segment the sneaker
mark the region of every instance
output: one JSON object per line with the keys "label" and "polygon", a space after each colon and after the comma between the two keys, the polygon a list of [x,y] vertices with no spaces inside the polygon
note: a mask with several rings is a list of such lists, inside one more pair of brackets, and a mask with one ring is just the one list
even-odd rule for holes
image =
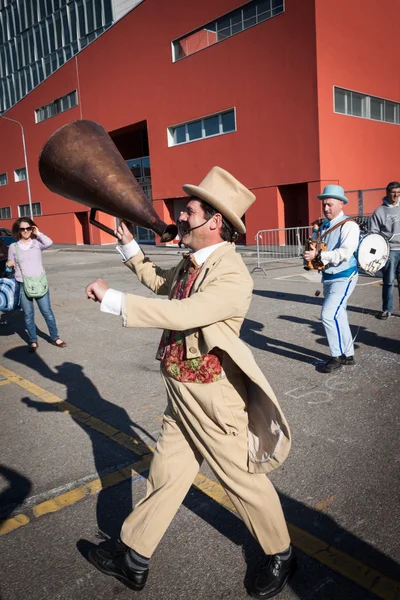
{"label": "sneaker", "polygon": [[383,311],[383,312],[378,314],[377,317],[378,319],[382,320],[386,320],[391,317],[391,312],[387,311]]}

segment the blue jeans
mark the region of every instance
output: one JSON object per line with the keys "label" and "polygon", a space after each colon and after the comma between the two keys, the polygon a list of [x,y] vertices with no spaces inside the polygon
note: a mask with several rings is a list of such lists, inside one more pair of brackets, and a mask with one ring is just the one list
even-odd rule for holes
{"label": "blue jeans", "polygon": [[382,295],[383,311],[393,312],[394,281],[396,277],[399,288],[399,303],[400,301],[400,250],[392,250],[390,252],[389,259],[385,267],[383,274],[383,284]]}
{"label": "blue jeans", "polygon": [[[36,326],[34,320],[34,306],[33,299],[27,297],[23,288],[23,284],[19,283],[21,298],[21,306],[24,312],[25,327],[26,327],[28,333],[29,343],[33,342],[37,343],[38,339],[37,340]],[[56,322],[50,303],[50,296],[49,291],[41,298],[35,299],[38,305],[40,311],[47,324],[51,340],[54,341],[59,337]]]}

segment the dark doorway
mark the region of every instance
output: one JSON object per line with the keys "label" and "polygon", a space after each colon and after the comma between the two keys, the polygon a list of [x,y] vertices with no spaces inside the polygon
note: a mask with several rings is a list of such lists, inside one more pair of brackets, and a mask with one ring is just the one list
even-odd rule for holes
{"label": "dark doorway", "polygon": [[89,245],[90,243],[89,216],[89,212],[77,212],[76,215],[79,221],[82,228],[82,236],[83,244],[85,244]]}
{"label": "dark doorway", "polygon": [[309,225],[308,196],[308,188],[307,183],[296,183],[298,184],[283,185],[278,188],[284,204],[284,210],[285,228],[296,227],[303,227]]}

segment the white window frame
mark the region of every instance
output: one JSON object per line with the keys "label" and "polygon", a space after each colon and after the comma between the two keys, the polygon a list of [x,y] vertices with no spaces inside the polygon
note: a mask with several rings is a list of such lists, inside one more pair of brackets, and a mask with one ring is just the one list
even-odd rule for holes
{"label": "white window frame", "polygon": [[[30,205],[28,204],[21,204],[23,205],[18,205],[18,211],[19,217],[30,217]],[[33,216],[42,216],[41,202],[35,202],[37,203],[32,203],[32,210]],[[21,212],[25,212],[22,215]],[[38,211],[37,207],[39,207]]]}
{"label": "white window frame", "polygon": [[[196,142],[228,134],[235,133],[237,130],[236,107],[233,107],[217,113],[213,113],[205,116],[171,126],[167,128],[168,147],[173,147]],[[204,120],[205,120],[211,117],[219,117],[219,132],[211,135],[206,135],[205,132]],[[234,118],[234,129],[226,132],[222,130],[222,115],[233,111]],[[188,125],[201,121],[202,136],[195,139],[189,139]],[[176,137],[175,135],[176,129],[185,125],[185,141],[181,142],[176,142]]]}
{"label": "white window frame", "polygon": [[[214,46],[215,44],[230,38],[243,32],[255,26],[286,12],[285,0],[281,0],[283,10],[276,14],[272,14],[274,9],[272,9],[272,0],[271,1],[271,16],[266,19],[258,20],[260,15],[266,14],[255,12],[255,23],[245,28],[244,26],[243,9],[254,0],[250,0],[237,8],[221,15],[215,19],[198,28],[187,33],[172,41],[171,46],[172,62],[174,63],[189,57],[206,48]],[[227,36],[208,45],[188,55],[178,58],[176,50],[179,42],[198,32],[208,29],[215,24],[216,25],[218,21],[225,17],[230,17],[232,13],[239,11],[242,10],[242,21],[243,27],[239,32],[232,33],[231,29],[231,25],[229,25],[230,32]],[[218,32],[216,29],[216,33],[218,36]],[[256,4],[256,9],[258,8]]]}
{"label": "white window frame", "polygon": [[[12,217],[12,211],[11,206],[7,206],[9,207],[1,207],[0,210],[0,219],[3,220],[11,219]],[[3,216],[3,215],[2,211],[6,211],[7,209],[9,212],[9,216]]]}
{"label": "white window frame", "polygon": [[[385,123],[391,125],[400,125],[400,102],[386,98],[376,96],[376,95],[370,95],[359,91],[347,89],[340,86],[334,85],[333,88],[333,110],[334,114],[369,120],[375,122]],[[336,104],[335,91],[337,90],[341,90],[351,95],[353,93],[362,95],[365,99],[365,116],[355,115],[349,111],[349,99],[347,94],[345,98],[345,108],[346,112],[340,112],[336,110]],[[381,118],[378,119],[371,117],[371,99],[376,99],[382,102]],[[385,120],[385,102],[396,105],[394,107],[394,122]]]}

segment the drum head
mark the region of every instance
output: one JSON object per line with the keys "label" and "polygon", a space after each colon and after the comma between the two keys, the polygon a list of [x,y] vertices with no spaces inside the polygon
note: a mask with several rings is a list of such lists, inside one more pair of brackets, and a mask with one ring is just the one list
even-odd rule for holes
{"label": "drum head", "polygon": [[371,233],[366,233],[362,238],[359,244],[357,256],[359,266],[365,271],[370,274],[374,274],[384,267],[388,259],[389,253],[389,246],[385,237],[379,234]]}

